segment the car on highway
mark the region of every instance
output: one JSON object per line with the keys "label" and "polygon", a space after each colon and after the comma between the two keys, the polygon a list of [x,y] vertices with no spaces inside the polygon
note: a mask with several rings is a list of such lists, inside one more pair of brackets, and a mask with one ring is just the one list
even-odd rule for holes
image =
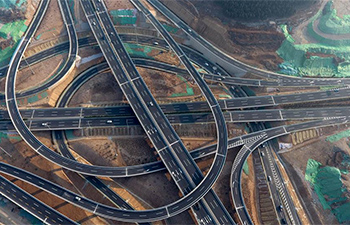
{"label": "car on highway", "polygon": [[267,178],[270,183],[272,179],[271,176],[268,176]]}
{"label": "car on highway", "polygon": [[78,195],[77,197],[76,195],[75,200],[80,201],[81,199]]}
{"label": "car on highway", "polygon": [[95,26],[96,26],[96,22],[94,21],[91,23]]}
{"label": "car on highway", "polygon": [[160,44],[156,41],[152,43],[155,45],[157,45]]}
{"label": "car on highway", "polygon": [[42,126],[48,126],[48,122],[44,122],[43,121]]}
{"label": "car on highway", "polygon": [[106,122],[110,124],[110,123],[114,122],[111,120],[107,120]]}
{"label": "car on highway", "polygon": [[279,205],[278,208],[279,211],[283,211],[283,205]]}
{"label": "car on highway", "polygon": [[210,65],[206,62],[205,61],[205,66],[209,66]]}
{"label": "car on highway", "polygon": [[151,106],[154,106],[153,102],[149,102],[150,107]]}
{"label": "car on highway", "polygon": [[264,152],[261,152],[260,154],[263,158],[265,156]]}

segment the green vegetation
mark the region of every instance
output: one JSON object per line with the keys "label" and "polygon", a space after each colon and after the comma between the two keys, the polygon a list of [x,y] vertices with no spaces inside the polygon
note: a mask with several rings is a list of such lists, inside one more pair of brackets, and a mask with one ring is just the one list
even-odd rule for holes
{"label": "green vegetation", "polygon": [[152,47],[139,45],[138,44],[124,43],[124,46],[129,54],[135,57],[148,58],[154,59],[152,58],[154,57],[149,56],[149,52],[150,54],[153,48]]}
{"label": "green vegetation", "polygon": [[112,10],[111,9],[110,14],[112,17],[113,23],[116,25],[122,25],[135,24],[137,20],[137,18],[134,10],[130,9],[121,9],[119,10]]}
{"label": "green vegetation", "polygon": [[327,141],[331,142],[332,143],[338,141],[343,138],[348,137],[350,137],[350,130],[345,130],[347,131],[343,131],[333,135],[327,137],[326,140]]}
{"label": "green vegetation", "polygon": [[246,175],[249,175],[249,167],[247,161],[246,159],[243,165],[243,170]]}
{"label": "green vegetation", "polygon": [[4,8],[9,9],[15,7],[19,7],[25,2],[27,1],[25,0],[0,0],[0,8]]}
{"label": "green vegetation", "polygon": [[301,76],[312,76],[335,77],[346,77],[350,76],[350,39],[329,39],[320,35],[313,29],[315,21],[319,19],[318,27],[322,32],[334,35],[350,33],[350,15],[341,18],[336,15],[336,10],[332,8],[333,6],[331,1],[326,4],[323,10],[319,10],[319,12],[312,17],[310,22],[307,27],[308,35],[320,43],[304,44],[295,44],[295,41],[289,32],[286,25],[282,25],[281,28],[286,39],[285,40],[277,51],[280,57],[284,59],[284,63],[279,65],[281,73],[290,75]]}
{"label": "green vegetation", "polygon": [[[324,44],[296,44],[292,36],[288,33],[286,24],[281,26],[286,38],[279,49],[277,50],[277,54],[286,61],[284,63],[280,64],[281,72],[285,74],[301,76],[309,75],[310,76],[323,76],[327,77],[334,76],[339,77],[350,76],[350,46],[332,46]],[[336,61],[343,61],[340,63],[336,63]]]}
{"label": "green vegetation", "polygon": [[343,18],[338,17],[336,9],[333,9],[333,1],[329,1],[324,8],[322,15],[319,22],[318,27],[322,32],[329,34],[350,34],[350,15],[346,15],[345,14]]}
{"label": "green vegetation", "polygon": [[186,92],[182,93],[175,93],[170,96],[173,97],[178,97],[189,96],[194,95],[193,88],[191,88],[187,82],[187,80],[183,77],[181,75],[177,75],[177,77],[181,79],[186,85]]}
{"label": "green vegetation", "polygon": [[13,38],[14,42],[16,42],[21,39],[21,38],[27,27],[25,24],[25,20],[20,20],[10,23],[8,23],[3,25],[0,30],[1,36],[8,35],[9,35]]}
{"label": "green vegetation", "polygon": [[221,7],[225,15],[231,18],[245,20],[264,20],[270,18],[281,18],[290,16],[294,14],[300,7],[307,6],[318,1],[314,0],[307,0],[301,1],[297,0],[281,1],[255,0],[240,0],[224,1],[220,0],[214,2]]}
{"label": "green vegetation", "polygon": [[350,209],[350,204],[349,200],[346,196],[347,191],[343,184],[341,180],[341,171],[337,168],[328,166],[322,167],[321,163],[318,162],[312,159],[308,159],[305,175],[305,179],[311,183],[324,209],[330,209],[336,217],[339,222],[341,223],[350,221],[350,214],[348,213]]}
{"label": "green vegetation", "polygon": [[1,27],[0,32],[0,36],[6,39],[8,38],[6,37],[11,37],[13,42],[14,43],[10,46],[2,50],[0,48],[0,66],[2,66],[8,63],[13,53],[16,48],[18,43],[25,31],[26,31],[27,27],[25,24],[25,20],[19,20],[17,21],[5,24]]}
{"label": "green vegetation", "polygon": [[165,29],[169,32],[174,34],[178,32],[177,31],[179,30],[179,28],[171,26],[166,24],[162,24]]}

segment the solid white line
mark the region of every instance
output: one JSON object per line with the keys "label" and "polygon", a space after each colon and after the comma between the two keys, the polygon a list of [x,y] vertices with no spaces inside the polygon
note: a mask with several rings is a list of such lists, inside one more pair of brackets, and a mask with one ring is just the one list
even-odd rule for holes
{"label": "solid white line", "polygon": [[167,146],[165,147],[161,148],[163,149],[158,150],[158,154],[159,153],[167,148]]}
{"label": "solid white line", "polygon": [[40,147],[35,150],[37,153],[43,146],[42,144]]}
{"label": "solid white line", "polygon": [[96,206],[93,212],[95,215],[96,209],[97,211],[98,204],[96,204]]}
{"label": "solid white line", "polygon": [[275,101],[273,96],[271,96],[272,100],[274,105],[276,105]]}
{"label": "solid white line", "polygon": [[140,79],[140,77],[136,77],[136,78],[131,79],[131,81],[138,80],[136,79]]}
{"label": "solid white line", "polygon": [[218,153],[215,155],[225,157],[225,155]]}
{"label": "solid white line", "polygon": [[286,134],[287,133],[288,133],[284,125],[283,128]]}
{"label": "solid white line", "polygon": [[125,84],[130,82],[131,81],[126,81],[122,83],[121,82],[120,86],[125,85]]}
{"label": "solid white line", "polygon": [[179,140],[176,141],[170,144],[170,146],[171,146],[179,142]]}
{"label": "solid white line", "polygon": [[167,207],[165,207],[166,211],[168,216],[170,217],[170,215]]}
{"label": "solid white line", "polygon": [[280,116],[283,121],[285,119],[283,118],[281,110],[279,110]]}
{"label": "solid white line", "polygon": [[35,109],[34,109],[32,113],[31,118],[33,118],[34,117]]}
{"label": "solid white line", "polygon": [[5,152],[5,153],[11,157],[13,156],[10,154],[1,147],[0,148],[1,150]]}
{"label": "solid white line", "polygon": [[227,106],[226,100],[224,100],[225,109],[229,108]]}

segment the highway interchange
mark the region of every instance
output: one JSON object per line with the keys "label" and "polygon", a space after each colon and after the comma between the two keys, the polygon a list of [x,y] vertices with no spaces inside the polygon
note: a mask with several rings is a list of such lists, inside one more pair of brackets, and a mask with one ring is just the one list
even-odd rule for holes
{"label": "highway interchange", "polygon": [[[243,145],[233,163],[230,183],[232,199],[238,216],[243,224],[252,224],[243,199],[240,182],[243,164],[251,152],[268,140],[300,130],[347,123],[349,115],[349,107],[313,109],[272,109],[254,110],[258,107],[276,106],[280,105],[323,101],[348,98],[350,90],[346,85],[350,83],[350,79],[311,79],[291,78],[253,68],[235,60],[216,49],[155,0],[148,1],[159,9],[188,34],[207,47],[210,51],[243,70],[267,78],[267,80],[247,79],[233,77],[223,71],[209,70],[209,74],[198,73],[192,63],[211,69],[215,65],[187,47],[178,45],[165,29],[140,1],[132,0],[133,4],[154,26],[165,40],[139,36],[138,40],[151,45],[157,40],[162,47],[172,49],[186,68],[186,70],[152,60],[130,58],[121,41],[134,39],[133,35],[119,35],[113,25],[102,0],[81,0],[80,2],[87,20],[106,61],[84,72],[73,81],[61,97],[56,108],[18,110],[17,98],[32,95],[55,85],[69,73],[74,66],[80,44],[95,42],[90,39],[78,40],[68,4],[66,0],[60,0],[59,5],[69,38],[69,43],[64,43],[27,59],[31,63],[35,63],[56,53],[68,48],[68,56],[64,65],[54,78],[39,87],[17,94],[15,88],[17,71],[21,67],[25,67],[21,59],[31,39],[45,14],[49,0],[41,2],[32,22],[18,46],[8,67],[1,69],[1,75],[7,71],[4,97],[8,111],[0,111],[1,119],[0,126],[2,130],[16,130],[25,142],[37,153],[48,160],[64,168],[78,173],[114,203],[116,207],[107,206],[78,195],[60,186],[19,168],[0,162],[1,172],[29,183],[81,208],[102,217],[129,222],[150,222],[168,218],[191,208],[198,224],[236,224],[212,189],[222,170],[226,159],[227,150]],[[136,126],[142,126],[162,160],[140,165],[120,167],[106,167],[83,164],[75,160],[66,144],[64,132],[58,130],[124,126]],[[158,171],[167,169],[184,197],[165,206],[148,210],[137,211],[94,176],[107,177],[125,177],[138,176]],[[197,84],[206,100],[205,102],[177,103],[158,105],[136,68],[136,65],[168,72],[185,74]],[[114,107],[78,108],[68,108],[67,104],[77,89],[90,78],[103,72],[108,72],[109,68],[127,99],[129,104]],[[246,96],[217,101],[204,80],[221,83],[228,85],[285,87],[298,86],[341,86],[332,90],[284,95],[250,97]],[[29,212],[45,223],[71,224],[75,222],[41,202],[0,176],[0,192],[9,199]],[[217,144],[208,146],[189,152],[171,125],[178,123],[215,123],[217,130]],[[227,136],[226,123],[270,121],[284,121],[287,120],[315,120],[296,124],[261,130],[230,139]],[[37,139],[31,131],[52,130],[55,142],[59,148],[60,154],[54,152]],[[214,156],[214,160],[208,173],[204,177],[194,160],[208,156]],[[286,207],[286,215],[292,224],[300,224],[299,219],[292,207]],[[282,199],[284,205],[290,206],[294,203],[287,197]],[[30,199],[31,207],[22,203],[24,199]],[[276,188],[281,188],[276,176]],[[252,110],[237,111],[235,110],[251,108]]]}

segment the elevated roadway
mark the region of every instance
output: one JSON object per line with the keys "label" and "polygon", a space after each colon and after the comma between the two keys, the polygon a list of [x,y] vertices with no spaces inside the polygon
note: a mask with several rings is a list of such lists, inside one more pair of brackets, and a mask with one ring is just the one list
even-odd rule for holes
{"label": "elevated roadway", "polygon": [[[69,130],[89,128],[120,127],[141,125],[140,124],[136,117],[132,115],[119,114],[113,115],[101,115],[95,114],[93,118],[91,115],[85,115],[81,117],[79,114],[72,116],[65,116],[75,111],[78,113],[87,108],[61,108],[59,111],[61,115],[56,114],[54,109],[44,110],[44,113],[48,116],[37,117],[33,116],[28,118],[24,116],[26,124],[31,131],[58,130]],[[326,108],[304,109],[292,109],[286,110],[280,109],[264,110],[238,111],[224,112],[224,115],[226,123],[256,122],[298,120],[308,120],[338,117],[350,117],[350,107],[342,107],[340,108]],[[182,114],[167,114],[166,116],[171,124],[193,124],[214,123],[214,119],[211,113],[186,113]],[[16,130],[12,124],[11,121],[0,121],[0,130]],[[22,114],[26,115],[32,115],[34,109]],[[92,108],[95,112],[101,110],[101,108]],[[35,111],[41,112],[42,109],[36,109]]]}
{"label": "elevated roadway", "polygon": [[[23,190],[2,176],[0,174],[0,193],[12,202],[46,224],[79,224],[64,215],[53,209],[49,206],[43,203],[37,199],[27,192]],[[17,171],[11,171],[7,174],[11,174],[15,175]],[[7,170],[7,167],[2,167],[1,170]]]}
{"label": "elevated roadway", "polygon": [[307,128],[314,128],[333,125],[338,124],[343,124],[348,122],[345,117],[336,118],[327,120],[320,120],[286,126],[283,126],[264,130],[261,136],[256,139],[246,143],[241,149],[235,159],[232,168],[231,176],[230,180],[231,190],[231,196],[233,200],[236,210],[239,216],[240,220],[243,224],[253,224],[245,205],[241,189],[241,181],[242,171],[243,165],[245,161],[251,153],[253,151],[260,145],[265,142],[274,138],[294,132],[306,129]]}
{"label": "elevated roadway", "polygon": [[284,79],[286,83],[291,82],[289,83],[295,82],[300,84],[300,86],[304,84],[311,85],[320,85],[333,86],[341,84],[344,85],[350,85],[350,79],[344,78],[298,78],[280,74],[260,69],[246,64],[235,59],[213,45],[206,40],[202,37],[189,26],[180,19],[179,17],[166,7],[158,0],[147,0],[150,4],[158,10],[167,18],[180,28],[189,36],[199,45],[206,50],[203,55],[209,54],[214,57],[216,62],[228,71],[233,69],[240,73],[244,73],[249,72],[262,77],[270,79],[280,80]]}
{"label": "elevated roadway", "polygon": [[[157,151],[167,167],[174,181],[185,196],[191,191],[201,182],[203,175],[195,163],[189,155],[184,145],[168,121],[142,79],[122,43],[113,25],[103,1],[92,1],[97,12],[96,14],[103,23],[103,27],[110,42],[113,47],[115,52],[121,63],[125,73],[128,75],[130,84],[136,87],[134,90],[141,100],[140,103],[146,105],[144,112],[134,109],[136,115],[139,119],[146,132],[153,143]],[[199,223],[206,221],[211,221],[208,223],[221,224],[219,217],[223,221],[229,221],[230,216],[224,207],[218,207],[222,205],[214,193],[208,193],[203,199],[199,201],[199,209],[192,208]],[[154,128],[149,129],[143,120],[142,115],[147,115],[148,112],[150,116],[150,122],[156,121]],[[152,135],[156,135],[161,139],[165,140],[166,146],[157,146],[156,139],[152,139]],[[177,47],[175,42],[171,43],[166,39],[171,48]],[[203,93],[207,98],[211,97],[211,93]],[[218,206],[213,210],[208,203]],[[85,11],[87,16],[93,12],[87,12],[87,5]],[[95,36],[98,38],[98,33],[94,32]],[[108,62],[108,53],[105,54]],[[186,65],[187,69],[192,64]],[[161,29],[165,32],[163,27],[156,29]],[[129,84],[127,82],[122,89]],[[175,163],[175,168],[171,165]],[[200,89],[205,88],[200,86]]]}
{"label": "elevated roadway", "polygon": [[[0,193],[25,210],[40,220],[46,223],[63,224],[76,224],[75,222],[53,209],[35,198],[6,179],[0,175]],[[32,37],[37,29],[41,21],[47,10],[50,1],[48,0],[46,1],[41,1],[31,23],[28,28],[24,36],[21,40],[16,49],[14,54],[11,59],[9,68],[7,73],[16,73],[20,61],[25,49],[29,43],[29,41]],[[5,92],[9,90],[9,94],[14,95],[14,91],[6,85],[5,88]],[[10,82],[14,82],[14,77],[7,79]],[[16,102],[9,100],[16,105]],[[7,104],[8,109],[10,104]]]}
{"label": "elevated roadway", "polygon": [[[235,160],[232,171],[231,184],[233,184],[232,189],[232,193],[235,205],[239,214],[242,223],[249,224],[249,216],[244,207],[244,203],[240,189],[240,179],[242,166],[245,160],[253,150],[267,140],[299,130],[308,129],[318,127],[327,126],[348,122],[342,118],[336,118],[338,119],[316,121],[293,125],[273,128],[245,135],[245,147],[243,147],[241,152]],[[119,217],[115,218],[116,213],[119,209],[101,204],[90,200],[82,196],[80,196],[60,186],[28,172],[10,165],[0,162],[0,172],[4,173],[31,184],[54,195],[81,208],[98,215],[112,219],[119,219]],[[236,137],[236,141],[241,141],[242,137]],[[121,210],[120,212],[128,213],[128,210]],[[231,149],[233,143],[229,146]],[[78,201],[76,197],[81,198]],[[162,211],[158,211],[159,214]]]}
{"label": "elevated roadway", "polygon": [[[126,175],[128,170],[124,169],[117,168],[106,168],[81,164],[69,159],[63,157],[52,151],[44,145],[29,131],[20,115],[16,102],[15,87],[15,82],[20,59],[28,43],[29,39],[33,34],[34,30],[29,28],[28,32],[17,48],[10,64],[7,77],[5,90],[7,107],[8,107],[10,117],[17,131],[30,147],[42,156],[55,163],[68,169],[90,175],[115,176],[119,171],[119,175]],[[116,210],[110,217],[121,220],[133,222],[136,221],[151,221],[164,219],[177,214],[185,210],[193,205],[202,198],[205,193],[202,188],[198,191],[193,191],[183,198],[167,206],[152,210],[142,211]],[[209,190],[214,182],[209,179],[202,180],[203,188]],[[31,25],[39,26],[39,21],[34,20]],[[100,210],[95,206],[94,210]]]}

